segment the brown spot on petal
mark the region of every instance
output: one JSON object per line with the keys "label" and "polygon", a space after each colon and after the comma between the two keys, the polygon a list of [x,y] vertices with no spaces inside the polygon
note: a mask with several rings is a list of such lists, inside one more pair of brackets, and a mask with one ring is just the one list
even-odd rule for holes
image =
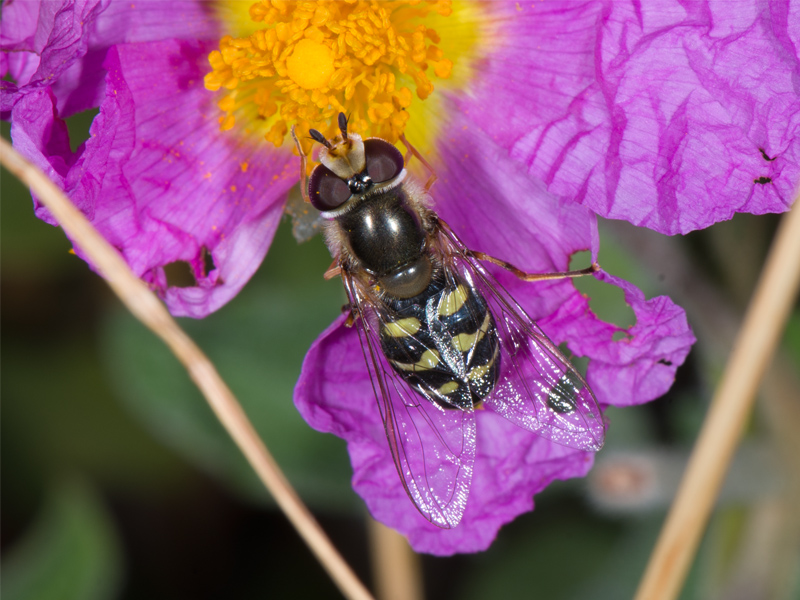
{"label": "brown spot on petal", "polygon": [[208,274],[216,268],[211,251],[207,247],[203,246],[201,250],[201,255],[204,263],[203,270],[204,276],[208,276]]}
{"label": "brown spot on petal", "polygon": [[770,162],[775,160],[778,156],[770,158],[767,154],[765,150],[763,148],[759,148],[759,150],[761,154],[764,159],[765,160]]}

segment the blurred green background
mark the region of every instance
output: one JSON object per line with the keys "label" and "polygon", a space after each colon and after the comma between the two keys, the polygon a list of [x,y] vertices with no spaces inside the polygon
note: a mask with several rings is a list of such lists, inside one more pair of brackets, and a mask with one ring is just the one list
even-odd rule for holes
{"label": "blurred green background", "polygon": [[[338,597],[336,589],[269,498],[167,348],[124,310],[103,282],[73,255],[62,232],[34,218],[29,192],[3,170],[0,193],[2,304],[2,590],[4,600]],[[668,395],[643,407],[610,411],[609,439],[589,480],[556,483],[536,498],[537,509],[504,528],[488,552],[449,558],[421,557],[427,598],[451,599],[487,598],[614,599],[632,596],[701,422],[779,218],[739,215],[733,221],[681,238],[669,238],[622,223],[601,222],[601,263],[606,270],[632,281],[649,295],[668,294],[685,308],[699,341]],[[367,585],[374,585],[365,509],[349,487],[350,469],[343,441],[308,429],[290,400],[305,352],[319,333],[337,316],[345,299],[339,282],[321,279],[331,259],[319,236],[298,247],[285,221],[263,266],[238,297],[206,320],[180,322],[218,367],[290,479],[347,560]],[[777,360],[767,377],[758,406],[682,598],[800,598],[800,463],[797,438],[800,431],[800,310],[795,310]],[[601,317],[629,325],[631,314],[618,290],[591,280],[578,282]],[[92,115],[79,115],[69,123],[74,138],[86,131]]]}

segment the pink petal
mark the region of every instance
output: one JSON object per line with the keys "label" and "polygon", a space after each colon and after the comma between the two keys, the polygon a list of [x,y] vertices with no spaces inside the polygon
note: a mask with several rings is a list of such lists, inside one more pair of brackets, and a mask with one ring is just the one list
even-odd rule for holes
{"label": "pink petal", "polygon": [[[16,145],[63,186],[77,206],[90,218],[101,233],[121,251],[133,270],[162,294],[173,314],[200,317],[215,310],[236,295],[262,261],[281,218],[286,192],[297,179],[297,164],[290,154],[270,150],[260,140],[242,141],[229,134],[220,134],[213,97],[202,84],[210,43],[167,41],[124,45],[112,49],[104,66],[107,70],[106,95],[85,147],[71,154],[64,125],[54,112],[52,93],[29,92],[15,105],[12,132]],[[188,288],[168,288],[163,266],[178,261],[189,263],[198,285]],[[215,269],[205,273],[205,252],[210,253]],[[49,221],[46,210],[40,208],[36,214]]]}
{"label": "pink petal", "polygon": [[500,21],[493,51],[481,65],[470,93],[459,101],[460,108],[559,196],[581,203],[604,217],[625,219],[667,234],[683,233],[731,218],[735,212],[783,212],[790,205],[800,177],[800,99],[796,83],[800,74],[797,46],[800,14],[797,3],[786,0],[762,4],[752,0],[710,1],[685,4],[674,0],[649,2],[552,2],[532,4],[490,3],[493,17]]}
{"label": "pink petal", "polygon": [[533,508],[532,496],[542,490],[552,481],[585,475],[592,463],[592,455],[553,444],[505,421],[489,411],[478,411],[478,455],[469,502],[461,524],[452,530],[443,530],[429,523],[422,517],[406,494],[394,465],[355,330],[344,326],[343,316],[322,334],[309,350],[295,392],[295,403],[305,420],[317,430],[336,434],[347,441],[353,467],[353,487],[363,498],[375,518],[405,534],[416,551],[441,555],[484,550],[491,544],[499,528],[520,514]]}
{"label": "pink petal", "polygon": [[[529,272],[567,271],[570,256],[577,251],[591,249],[596,260],[598,245],[595,218],[589,211],[578,205],[560,202],[527,177],[510,161],[502,160],[502,151],[465,125],[464,121],[454,117],[450,130],[454,133],[443,139],[439,154],[443,162],[440,178],[433,190],[438,211],[471,249],[480,250],[508,261]],[[637,322],[621,340],[613,341],[620,331],[617,326],[600,321],[591,311],[587,300],[568,280],[525,283],[502,269],[491,267],[498,280],[557,344],[565,342],[576,355],[590,358],[588,376],[599,401],[605,404],[620,405],[645,402],[664,394],[670,388],[677,367],[682,364],[695,340],[683,310],[665,296],[647,300],[634,285],[605,273],[597,274],[598,279],[624,289],[626,301],[633,309]],[[467,157],[461,150],[465,148],[481,148]]]}
{"label": "pink petal", "polygon": [[[635,325],[626,330],[600,320],[590,311],[587,298],[575,294],[554,314],[538,323],[547,331],[553,332],[553,339],[557,342],[567,341],[570,350],[576,355],[590,358],[587,374],[587,380],[601,403],[619,406],[641,404],[655,399],[666,393],[674,382],[676,368],[683,363],[696,340],[687,322],[685,312],[664,295],[647,300],[639,289],[629,283],[601,271],[596,278],[624,289],[626,301],[633,311],[637,321]],[[626,334],[617,339],[620,333]]]}
{"label": "pink petal", "polygon": [[[210,43],[166,41],[123,45],[110,52],[106,67],[110,73],[119,73],[131,95],[136,112],[136,148],[122,170],[135,198],[134,231],[127,216],[118,219],[118,208],[111,203],[98,208],[98,222],[125,235],[126,257],[133,268],[162,290],[173,314],[200,317],[214,310],[235,295],[261,263],[280,219],[286,192],[297,179],[297,164],[290,154],[269,150],[261,140],[243,141],[219,131],[218,114],[213,97],[202,85]],[[178,259],[191,263],[198,282],[197,287],[165,291],[161,267]],[[211,253],[216,269],[210,273],[203,273],[201,254],[204,248]],[[153,77],[159,78],[159,85],[153,86]],[[109,97],[118,90],[110,89]]]}
{"label": "pink petal", "polygon": [[[109,47],[119,43],[168,39],[197,39],[210,40],[220,38],[210,3],[196,1],[146,2],[110,2],[106,0],[51,0],[44,2],[27,0],[4,3],[0,49],[13,52],[10,70],[16,84],[15,88],[6,87],[12,95],[45,85],[53,87],[58,103],[59,114],[66,116],[98,106],[104,97],[104,72],[102,65]],[[10,110],[11,100],[11,96],[4,98],[4,110]]]}

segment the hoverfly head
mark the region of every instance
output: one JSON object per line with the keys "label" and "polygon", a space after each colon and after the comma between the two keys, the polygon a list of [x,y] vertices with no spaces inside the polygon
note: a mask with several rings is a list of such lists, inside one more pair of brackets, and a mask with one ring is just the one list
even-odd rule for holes
{"label": "hoverfly head", "polygon": [[323,145],[319,155],[320,165],[315,168],[310,177],[308,190],[311,203],[320,211],[330,211],[339,208],[353,196],[359,196],[366,193],[376,184],[386,183],[399,175],[405,166],[403,156],[395,146],[384,140],[377,138],[362,140],[361,135],[347,132],[347,119],[343,112],[338,115],[339,134],[329,141],[319,130],[311,129],[309,133],[314,140]]}

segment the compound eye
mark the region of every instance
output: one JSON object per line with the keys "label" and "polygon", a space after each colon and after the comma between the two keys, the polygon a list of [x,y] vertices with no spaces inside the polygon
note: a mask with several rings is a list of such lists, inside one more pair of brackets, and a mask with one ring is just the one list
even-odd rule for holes
{"label": "compound eye", "polygon": [[336,209],[346,202],[351,197],[351,192],[346,181],[342,180],[329,169],[323,165],[318,165],[313,171],[309,180],[309,193],[311,204],[317,209],[321,211],[328,211]]}
{"label": "compound eye", "polygon": [[383,140],[375,138],[364,140],[364,146],[366,165],[366,170],[373,182],[378,183],[382,183],[390,180],[398,175],[402,170],[404,166],[404,161],[401,152],[393,145]]}

